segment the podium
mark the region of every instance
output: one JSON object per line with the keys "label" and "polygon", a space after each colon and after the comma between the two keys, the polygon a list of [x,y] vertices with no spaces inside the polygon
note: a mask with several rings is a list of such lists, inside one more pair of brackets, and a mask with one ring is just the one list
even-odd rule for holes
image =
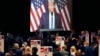
{"label": "podium", "polygon": [[39,31],[64,31],[64,29],[39,29]]}

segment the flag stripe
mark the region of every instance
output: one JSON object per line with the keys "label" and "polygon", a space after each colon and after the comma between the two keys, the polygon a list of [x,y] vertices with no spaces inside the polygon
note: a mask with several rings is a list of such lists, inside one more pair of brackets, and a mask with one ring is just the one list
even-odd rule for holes
{"label": "flag stripe", "polygon": [[69,27],[70,23],[68,19],[68,15],[66,11],[66,9],[63,9],[66,19],[64,21],[69,25],[67,26],[69,29],[66,30],[70,30],[70,27]]}
{"label": "flag stripe", "polygon": [[64,24],[63,20],[61,18],[63,29],[66,30]]}
{"label": "flag stripe", "polygon": [[32,8],[35,18],[33,18],[37,20],[36,21],[38,24],[39,26],[39,17],[37,15],[37,10],[36,12],[33,4],[32,2],[31,7]]}
{"label": "flag stripe", "polygon": [[38,10],[37,8],[37,14],[40,21],[41,14],[40,7]]}
{"label": "flag stripe", "polygon": [[[36,14],[37,16],[38,21],[37,19],[38,22],[40,19],[39,13],[37,8]],[[39,23],[38,24],[39,26]]]}
{"label": "flag stripe", "polygon": [[64,21],[63,21],[65,24],[65,29],[68,30],[69,30],[69,27],[67,22],[66,19],[65,13],[63,9],[61,11],[62,16]]}
{"label": "flag stripe", "polygon": [[65,30],[66,30],[66,26],[65,28],[66,24],[64,22],[64,18],[61,11],[60,12],[60,13],[63,25],[64,25]]}
{"label": "flag stripe", "polygon": [[57,5],[58,4],[55,4],[55,8],[57,13],[60,13],[58,8]]}
{"label": "flag stripe", "polygon": [[38,26],[38,24],[35,18],[35,16],[32,10],[31,11],[31,20],[34,21],[33,24],[34,22],[36,23],[32,25],[36,25],[37,28]]}
{"label": "flag stripe", "polygon": [[40,6],[42,7],[42,11],[45,12],[46,12],[44,6],[45,5]]}
{"label": "flag stripe", "polygon": [[[30,26],[33,32],[35,29],[33,26],[33,23],[31,19],[30,24]],[[35,26],[35,25],[34,24],[34,26]]]}
{"label": "flag stripe", "polygon": [[65,10],[67,14],[68,20],[70,23],[70,17],[69,12],[67,6],[65,6]]}
{"label": "flag stripe", "polygon": [[34,29],[32,23],[30,19],[30,30],[32,33]]}
{"label": "flag stripe", "polygon": [[35,20],[32,15],[33,14],[30,14],[32,25],[33,26],[35,27],[31,29],[36,30],[37,26]]}
{"label": "flag stripe", "polygon": [[41,14],[42,16],[43,10],[42,5],[40,8]]}
{"label": "flag stripe", "polygon": [[42,7],[42,6],[40,8],[40,14],[39,12],[40,16],[40,20],[43,12]]}

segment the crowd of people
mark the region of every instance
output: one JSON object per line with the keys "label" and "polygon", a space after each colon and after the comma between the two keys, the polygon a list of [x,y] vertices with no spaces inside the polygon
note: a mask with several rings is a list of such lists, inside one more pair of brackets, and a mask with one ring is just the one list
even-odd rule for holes
{"label": "crowd of people", "polygon": [[37,52],[38,50],[38,48],[37,47],[33,47],[31,52],[30,40],[41,40],[41,45],[44,46],[52,46],[53,48],[53,56],[98,56],[98,41],[100,38],[100,30],[96,31],[98,32],[89,32],[89,41],[90,42],[86,41],[86,32],[88,31],[82,31],[76,36],[75,32],[73,31],[69,33],[71,34],[67,35],[65,35],[67,34],[63,35],[65,39],[64,41],[65,45],[61,47],[60,46],[60,45],[55,44],[55,40],[56,36],[60,36],[61,33],[55,32],[57,33],[53,34],[49,32],[48,31],[45,35],[43,32],[38,32],[40,31],[34,32],[36,33],[31,36],[26,37],[28,38],[24,38],[24,37],[19,35],[17,36],[12,34],[8,32],[5,34],[6,35],[2,34],[2,32],[0,32],[0,35],[3,35],[5,36],[3,36],[5,45],[4,46],[4,52],[5,50],[4,55],[1,51],[0,54],[0,56],[38,56]]}

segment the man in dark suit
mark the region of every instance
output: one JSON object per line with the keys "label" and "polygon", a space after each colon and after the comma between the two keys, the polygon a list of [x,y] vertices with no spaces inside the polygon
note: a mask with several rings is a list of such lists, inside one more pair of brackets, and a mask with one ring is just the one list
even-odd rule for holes
{"label": "man in dark suit", "polygon": [[91,47],[88,42],[84,42],[84,46],[83,47],[84,51],[83,52],[83,56],[93,56],[93,52]]}
{"label": "man in dark suit", "polygon": [[63,55],[61,56],[69,56],[69,52],[67,51],[66,50],[67,46],[63,46],[61,51],[59,52]]}
{"label": "man in dark suit", "polygon": [[62,56],[61,51],[60,53],[61,48],[60,50],[60,45],[56,45],[54,49],[54,51],[53,56]]}
{"label": "man in dark suit", "polygon": [[47,11],[47,12],[42,14],[41,20],[40,23],[40,27],[38,28],[43,29],[63,29],[60,16],[59,14],[55,12],[54,7],[55,5],[54,0],[48,0],[48,7],[49,11]]}

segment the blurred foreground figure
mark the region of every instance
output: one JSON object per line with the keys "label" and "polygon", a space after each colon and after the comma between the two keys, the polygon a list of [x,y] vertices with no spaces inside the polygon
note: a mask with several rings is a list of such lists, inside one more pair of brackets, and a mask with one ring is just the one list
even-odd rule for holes
{"label": "blurred foreground figure", "polygon": [[60,45],[56,45],[55,52],[54,50],[53,56],[62,56],[62,54],[60,52],[61,48],[60,50]]}
{"label": "blurred foreground figure", "polygon": [[71,46],[70,51],[70,56],[75,56],[76,52],[76,47],[75,46]]}
{"label": "blurred foreground figure", "polygon": [[83,55],[86,56],[93,56],[93,52],[91,46],[90,47],[88,42],[84,42],[84,51]]}
{"label": "blurred foreground figure", "polygon": [[[32,56],[38,56],[37,51],[38,53],[38,51],[37,47],[33,47],[32,50]],[[41,56],[42,56],[42,55],[41,54]]]}
{"label": "blurred foreground figure", "polygon": [[65,51],[67,48],[67,46],[63,46],[61,51],[59,52],[63,55],[61,56],[69,56],[69,52]]}

